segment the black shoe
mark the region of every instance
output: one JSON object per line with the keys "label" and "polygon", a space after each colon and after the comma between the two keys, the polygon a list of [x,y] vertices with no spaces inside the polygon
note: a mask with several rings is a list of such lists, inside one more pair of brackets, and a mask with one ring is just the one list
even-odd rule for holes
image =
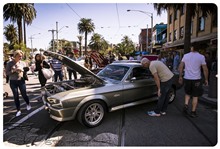
{"label": "black shoe", "polygon": [[183,109],[183,113],[184,115],[188,115],[188,105],[185,105]]}
{"label": "black shoe", "polygon": [[198,116],[197,114],[196,111],[191,111],[190,116],[193,118],[199,117]]}

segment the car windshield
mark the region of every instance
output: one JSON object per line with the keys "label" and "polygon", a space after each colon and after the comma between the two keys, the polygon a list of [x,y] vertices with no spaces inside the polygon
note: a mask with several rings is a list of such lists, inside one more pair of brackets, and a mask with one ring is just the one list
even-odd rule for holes
{"label": "car windshield", "polygon": [[129,69],[129,67],[123,66],[113,65],[109,65],[107,66],[101,71],[97,74],[97,75],[103,79],[113,79],[119,81],[121,81]]}

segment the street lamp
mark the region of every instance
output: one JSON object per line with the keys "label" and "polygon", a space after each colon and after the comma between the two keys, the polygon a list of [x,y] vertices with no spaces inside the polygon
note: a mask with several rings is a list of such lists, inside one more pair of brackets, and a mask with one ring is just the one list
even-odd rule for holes
{"label": "street lamp", "polygon": [[42,33],[36,33],[38,34],[34,34],[30,36],[31,41],[31,45],[32,55],[33,57],[33,48],[32,39],[34,39],[33,36],[41,34]]}
{"label": "street lamp", "polygon": [[70,26],[65,26],[61,27],[58,31],[58,22],[56,22],[56,29],[57,41],[57,49],[59,44],[58,38],[58,34],[64,27],[68,28]]}
{"label": "street lamp", "polygon": [[[153,48],[153,13],[143,11],[139,10],[127,10],[127,12],[134,11],[140,12],[145,14],[149,16],[150,18],[151,16],[151,43],[152,47],[150,48]],[[146,41],[147,47],[148,45],[148,41]],[[148,32],[148,27],[147,30]],[[148,36],[148,35],[147,34],[147,36]]]}

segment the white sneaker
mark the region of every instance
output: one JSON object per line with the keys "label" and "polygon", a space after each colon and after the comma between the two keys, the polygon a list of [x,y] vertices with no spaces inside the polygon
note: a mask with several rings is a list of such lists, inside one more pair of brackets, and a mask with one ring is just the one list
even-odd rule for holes
{"label": "white sneaker", "polygon": [[16,117],[20,116],[21,115],[21,111],[19,111],[16,113]]}
{"label": "white sneaker", "polygon": [[27,110],[30,110],[31,109],[31,105],[29,105],[31,104],[27,105]]}

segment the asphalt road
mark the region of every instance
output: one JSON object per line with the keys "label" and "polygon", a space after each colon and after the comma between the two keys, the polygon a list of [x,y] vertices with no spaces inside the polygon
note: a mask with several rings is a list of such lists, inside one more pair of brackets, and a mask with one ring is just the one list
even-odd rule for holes
{"label": "asphalt road", "polygon": [[[83,126],[76,120],[61,123],[51,119],[46,111],[44,110],[43,103],[36,98],[35,97],[39,96],[39,84],[34,83],[29,83],[28,88],[32,107],[31,111],[25,111],[26,105],[22,104],[22,115],[19,117],[14,117],[15,112],[14,105],[11,95],[8,98],[4,99],[3,132],[3,145],[7,147],[14,146],[41,146],[45,147],[58,146],[139,146],[143,147],[148,146],[198,146],[196,147],[205,146],[211,147],[216,145],[217,141],[217,111],[216,107],[199,103],[198,110],[199,118],[191,118],[182,114],[182,108],[184,101],[184,93],[182,89],[177,91],[177,98],[168,108],[167,115],[159,117],[151,117],[146,114],[147,111],[152,109],[157,103],[153,102],[113,112],[106,115],[104,121],[100,126],[93,128],[87,128]],[[36,79],[34,76],[32,79]]]}

